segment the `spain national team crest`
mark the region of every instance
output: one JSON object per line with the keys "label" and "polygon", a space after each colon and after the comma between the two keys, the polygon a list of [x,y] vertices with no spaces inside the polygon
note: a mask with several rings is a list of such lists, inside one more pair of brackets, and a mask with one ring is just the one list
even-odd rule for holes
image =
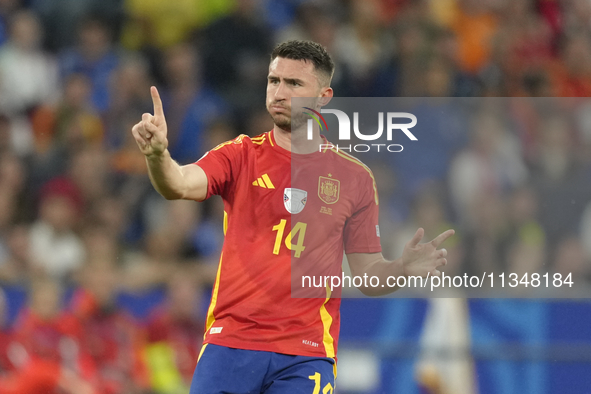
{"label": "spain national team crest", "polygon": [[287,211],[292,214],[297,214],[301,212],[304,208],[306,204],[307,200],[307,191],[295,188],[285,188],[284,193],[284,205]]}
{"label": "spain national team crest", "polygon": [[340,188],[340,181],[338,180],[326,177],[321,176],[319,177],[318,196],[323,202],[327,204],[333,204],[337,202],[339,198]]}

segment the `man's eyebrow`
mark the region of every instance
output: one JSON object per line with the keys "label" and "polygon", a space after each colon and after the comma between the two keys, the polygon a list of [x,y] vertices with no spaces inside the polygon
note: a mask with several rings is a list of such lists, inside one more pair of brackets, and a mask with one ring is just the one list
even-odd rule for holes
{"label": "man's eyebrow", "polygon": [[305,83],[301,80],[296,78],[284,78],[284,80],[288,83],[292,84],[296,83],[302,85]]}
{"label": "man's eyebrow", "polygon": [[[291,84],[296,83],[302,85],[304,84],[304,81],[300,79],[294,78],[283,78],[283,80],[287,83]],[[267,79],[270,80],[274,81],[282,79],[280,77],[273,75],[268,75]]]}

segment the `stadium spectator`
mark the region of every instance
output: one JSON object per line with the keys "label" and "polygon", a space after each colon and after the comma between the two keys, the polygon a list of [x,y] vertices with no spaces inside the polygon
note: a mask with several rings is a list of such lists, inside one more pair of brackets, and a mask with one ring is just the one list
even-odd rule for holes
{"label": "stadium spectator", "polygon": [[85,250],[82,242],[75,231],[83,205],[81,193],[72,182],[65,178],[56,178],[44,185],[40,192],[39,213],[39,218],[30,228],[30,246],[34,268],[61,280],[68,280],[73,273],[81,267],[85,258]]}
{"label": "stadium spectator", "polygon": [[[427,99],[419,100],[409,108],[410,112],[422,120],[418,130],[422,133],[428,133],[429,138],[423,138],[420,145],[408,144],[404,146],[404,150],[408,154],[400,155],[390,155],[386,160],[391,164],[397,175],[398,189],[396,195],[398,209],[401,213],[406,211],[417,193],[420,193],[423,188],[434,182],[444,182],[448,176],[448,170],[452,161],[456,159],[457,154],[465,147],[469,138],[469,122],[467,118],[466,110],[457,106],[455,101],[446,96],[435,96],[442,98],[434,100]],[[437,70],[445,67],[440,64],[429,63],[430,67],[436,68],[427,73],[422,81],[432,84],[427,90],[434,94],[441,94],[450,80],[449,70]],[[424,159],[416,161],[417,155],[421,155]],[[421,81],[422,89],[426,88]]]}
{"label": "stadium spectator", "polygon": [[85,266],[81,276],[81,286],[72,297],[71,309],[84,328],[81,338],[81,348],[87,352],[97,371],[97,375],[95,387],[98,392],[105,394],[138,394],[146,391],[148,384],[145,367],[141,357],[141,350],[143,346],[143,338],[133,318],[117,307],[116,300],[117,292],[120,288],[120,273],[110,262],[102,260]]}
{"label": "stadium spectator", "polygon": [[254,103],[263,101],[263,93],[260,87],[264,85],[264,77],[266,73],[269,52],[273,41],[267,32],[267,27],[262,14],[261,3],[255,0],[236,1],[236,6],[230,14],[213,22],[202,31],[203,78],[214,90],[218,92],[241,114],[247,114],[255,107]]}
{"label": "stadium spectator", "polygon": [[[589,23],[591,19],[591,5],[586,0],[573,0],[569,2],[568,6],[561,7],[554,4],[552,8],[553,1],[549,0],[546,0],[542,2],[546,9],[549,8],[544,14],[549,19],[554,21],[555,30],[558,37],[561,34],[568,36],[579,33],[588,34],[591,27]],[[560,44],[558,41],[556,44]]]}
{"label": "stadium spectator", "polygon": [[[13,200],[20,199],[26,199],[23,195],[26,190],[28,172],[27,171],[25,161],[13,153],[13,152],[9,150],[2,153],[0,157],[0,189],[2,193],[8,196]],[[14,201],[16,209],[12,209],[11,212],[7,212],[7,214],[11,215],[12,222],[16,221],[24,217],[24,213],[21,212],[21,201]]]}
{"label": "stadium spectator", "polygon": [[450,165],[449,172],[449,181],[452,204],[462,225],[469,229],[476,224],[475,216],[481,207],[480,198],[486,195],[500,195],[511,188],[524,182],[528,174],[527,169],[523,161],[520,142],[508,128],[507,120],[500,113],[496,114],[494,104],[492,101],[489,106],[478,111],[472,118],[469,132],[470,138],[469,146],[456,155]]}
{"label": "stadium spectator", "polygon": [[4,113],[0,113],[0,152],[7,152],[12,150],[12,136],[10,120]]}
{"label": "stadium spectator", "polygon": [[455,32],[458,38],[460,67],[464,71],[473,75],[479,73],[488,63],[490,59],[492,39],[497,32],[499,22],[498,18],[490,7],[490,3],[477,0],[458,0],[458,11],[453,20],[451,27]]}
{"label": "stadium spectator", "polygon": [[540,15],[532,11],[533,3],[529,1],[516,1],[507,3],[502,12],[503,17],[498,30],[491,43],[491,58],[489,64],[481,71],[486,94],[492,96],[522,96],[526,95],[537,96],[552,95],[548,72],[553,61],[552,33],[551,28]]}
{"label": "stadium spectator", "polygon": [[540,135],[537,140],[536,153],[532,166],[531,182],[538,199],[540,205],[546,208],[539,211],[539,221],[547,237],[546,245],[549,261],[554,261],[554,256],[552,252],[562,240],[578,234],[581,218],[586,204],[591,196],[591,189],[587,180],[588,176],[586,168],[582,164],[577,156],[572,153],[577,140],[577,135],[570,118],[559,114],[555,115],[551,112],[540,118]]}
{"label": "stadium spectator", "polygon": [[505,238],[508,240],[506,250],[506,254],[503,258],[506,262],[506,272],[516,273],[521,277],[526,273],[533,273],[542,271],[547,261],[545,255],[546,235],[538,220],[539,207],[539,203],[536,195],[530,186],[525,185],[518,187],[512,191],[508,198],[507,206],[508,210],[507,219],[507,226]]}
{"label": "stadium spectator", "polygon": [[71,161],[77,151],[102,144],[104,139],[104,129],[100,118],[90,103],[91,86],[87,77],[82,74],[71,74],[64,83],[64,96],[56,106],[43,106],[36,109],[32,115],[32,120],[35,150],[35,154],[29,157],[31,170],[30,187],[38,193],[39,186],[55,177],[67,175]]}
{"label": "stadium spectator", "polygon": [[57,146],[68,151],[70,151],[83,146],[87,143],[101,143],[104,133],[103,128],[97,113],[91,101],[92,90],[91,81],[87,76],[81,73],[69,74],[64,84],[65,88],[63,100],[60,102],[56,112],[56,119],[55,130],[56,136],[55,140]]}
{"label": "stadium spectator", "polygon": [[16,366],[13,363],[9,354],[11,345],[13,347],[14,335],[13,328],[9,325],[8,318],[8,306],[6,296],[3,289],[0,286],[0,375],[8,372],[14,370]]}
{"label": "stadium spectator", "polygon": [[64,80],[73,74],[83,74],[89,79],[91,86],[91,100],[95,109],[101,113],[107,110],[111,101],[110,80],[120,61],[120,55],[117,48],[112,44],[112,29],[101,16],[89,15],[80,22],[78,33],[78,41],[76,45],[67,49],[60,55],[59,62],[61,76]]}
{"label": "stadium spectator", "polygon": [[430,30],[434,27],[429,20],[419,22],[402,19],[392,29],[396,43],[385,46],[387,59],[381,66],[368,88],[372,94],[379,97],[420,96],[424,94],[424,87],[420,75],[421,71],[424,71],[424,60],[428,59],[433,49],[433,44],[430,38]]}
{"label": "stadium spectator", "polygon": [[[204,247],[199,243],[195,244],[195,238],[200,232],[202,209],[199,205],[186,201],[176,201],[172,202],[154,198],[149,198],[144,205],[144,217],[145,229],[143,250],[132,254],[125,262],[126,278],[126,286],[132,289],[151,289],[165,285],[174,272],[184,266],[189,265],[194,267],[193,274],[202,274],[202,258],[212,258],[211,244]],[[215,239],[215,234],[206,234],[200,242],[206,242]],[[208,279],[213,277],[205,272]],[[214,226],[210,226],[205,229],[217,228]],[[203,249],[197,249],[200,245]],[[206,251],[209,255],[203,254]]]}
{"label": "stadium spectator", "polygon": [[76,366],[79,355],[83,353],[79,343],[83,328],[72,315],[62,309],[63,291],[60,285],[54,280],[40,276],[32,280],[28,306],[22,313],[16,324],[17,332],[17,339],[24,347],[29,357],[39,357],[59,364],[63,363],[72,366]]}
{"label": "stadium spectator", "polygon": [[10,242],[15,223],[20,222],[25,219],[27,208],[25,194],[26,171],[23,164],[19,158],[10,151],[6,151],[0,155],[0,278],[7,279],[15,279],[18,275],[16,267],[16,263],[13,259]]}
{"label": "stadium spectator", "polygon": [[17,284],[27,286],[30,278],[36,272],[30,245],[29,226],[22,224],[13,225],[6,230],[2,240],[5,250],[2,263],[0,266],[0,280],[6,283]]}
{"label": "stadium spectator", "polygon": [[12,116],[22,116],[35,107],[42,104],[50,104],[56,101],[59,96],[60,88],[58,81],[58,73],[56,61],[41,49],[42,32],[40,24],[36,15],[30,11],[20,11],[11,16],[8,42],[0,48],[0,110]]}
{"label": "stadium spectator", "polygon": [[125,233],[129,224],[131,215],[128,211],[134,208],[123,198],[111,195],[105,196],[93,206],[85,224],[91,224],[96,223],[98,227],[104,229],[104,233],[108,235],[118,246],[125,246]]}
{"label": "stadium spectator", "polygon": [[574,234],[563,238],[557,246],[554,260],[550,265],[552,272],[561,273],[563,280],[572,280],[577,279],[585,290],[588,290],[591,277],[591,271],[589,268],[589,263],[590,259],[586,256],[582,239],[578,235]]}
{"label": "stadium spectator", "polygon": [[92,222],[88,221],[86,226],[82,232],[82,239],[84,243],[87,254],[85,265],[112,264],[116,263],[122,252],[120,248],[119,239],[119,234],[111,229],[105,222],[96,221]]}
{"label": "stadium spectator", "polygon": [[[587,262],[591,262],[591,203],[587,203],[581,219],[580,228],[580,240],[582,244],[583,251]],[[591,282],[591,278],[587,279]]]}
{"label": "stadium spectator", "polygon": [[216,92],[209,87],[210,80],[204,79],[201,70],[202,65],[200,53],[192,46],[188,44],[179,44],[166,51],[164,66],[166,79],[168,87],[163,93],[162,99],[166,108],[170,109],[171,119],[169,127],[171,152],[178,158],[179,162],[186,163],[194,159],[195,152],[202,154],[205,150],[203,143],[204,133],[210,124],[227,114],[227,106]]}
{"label": "stadium spectator", "polygon": [[318,42],[329,50],[333,49],[336,30],[338,26],[337,17],[334,13],[339,11],[331,7],[331,2],[308,2],[304,1],[297,7],[294,20],[288,25],[279,30],[275,35],[276,42],[282,42],[291,39],[310,40]]}
{"label": "stadium spectator", "polygon": [[150,86],[151,77],[148,63],[145,58],[139,55],[130,55],[122,58],[120,63],[112,76],[110,83],[110,88],[113,93],[108,110],[104,115],[106,134],[106,145],[110,151],[116,150],[123,147],[127,134],[123,132],[128,129],[127,124],[129,118],[139,116],[137,115],[149,111],[151,103],[142,93]]}
{"label": "stadium spectator", "polygon": [[90,14],[98,15],[116,31],[118,31],[122,22],[123,15],[122,4],[122,0],[27,0],[28,6],[41,17],[46,34],[45,37],[45,46],[50,50],[55,53],[72,46],[76,44],[76,37],[80,21]]}
{"label": "stadium spectator", "polygon": [[563,97],[587,97],[591,96],[591,72],[589,71],[591,67],[591,40],[587,34],[578,32],[565,37],[561,46],[560,57],[560,62],[555,62],[551,70],[551,77],[556,90],[557,95]]}
{"label": "stadium spectator", "polygon": [[83,203],[83,212],[91,211],[93,207],[111,195],[113,190],[112,189],[111,174],[109,166],[108,155],[104,148],[99,144],[94,146],[83,146],[72,155],[69,165],[68,177],[80,192]]}
{"label": "stadium spectator", "polygon": [[351,21],[339,27],[335,33],[335,40],[333,45],[335,57],[345,68],[348,73],[348,83],[351,90],[339,94],[348,93],[352,96],[371,96],[371,91],[366,90],[373,79],[373,75],[388,58],[389,52],[381,49],[393,47],[391,36],[375,21],[379,19],[379,5],[374,1],[365,1],[353,0],[351,4],[350,15]]}
{"label": "stadium spectator", "polygon": [[[341,27],[339,23],[343,10],[336,7],[332,1],[320,2],[303,1],[296,9],[296,14],[292,23],[284,27],[277,32],[275,36],[275,43],[283,42],[292,39],[309,40],[320,43],[330,52],[335,54],[334,58],[335,66],[335,73],[333,77],[332,86],[339,92],[342,97],[354,96],[359,94],[351,83],[351,72],[346,63],[339,57],[335,47],[337,43],[337,36]],[[370,93],[365,89],[370,90],[374,87],[369,87],[362,89],[366,93]],[[265,119],[268,119],[268,114],[264,112]],[[372,92],[373,96],[378,93]],[[252,134],[246,133],[253,136],[257,134]]]}
{"label": "stadium spectator", "polygon": [[8,37],[8,22],[13,13],[22,8],[21,0],[5,0],[0,2],[0,47],[7,41]]}
{"label": "stadium spectator", "polygon": [[167,283],[167,303],[152,312],[147,325],[147,342],[144,354],[150,373],[153,391],[160,394],[174,394],[182,391],[186,392],[190,386],[196,361],[202,345],[202,337],[194,334],[202,330],[204,323],[201,317],[201,290],[193,276],[193,272],[185,270],[177,270],[169,279]]}
{"label": "stadium spectator", "polygon": [[463,226],[466,235],[463,238],[465,251],[463,267],[468,275],[486,272],[500,273],[506,271],[508,262],[505,258],[507,254],[508,240],[505,235],[507,230],[507,214],[505,195],[499,192],[494,193],[490,192],[474,196],[473,204],[480,209],[474,209],[471,215],[472,222],[469,227]]}
{"label": "stadium spectator", "polygon": [[0,393],[23,394],[27,392],[66,393],[70,394],[79,393],[90,394],[94,392],[90,383],[94,377],[94,368],[79,342],[82,330],[82,326],[73,316],[61,308],[62,292],[56,281],[42,277],[32,280],[29,307],[22,312],[17,323],[14,338],[12,356],[15,367],[4,379]]}

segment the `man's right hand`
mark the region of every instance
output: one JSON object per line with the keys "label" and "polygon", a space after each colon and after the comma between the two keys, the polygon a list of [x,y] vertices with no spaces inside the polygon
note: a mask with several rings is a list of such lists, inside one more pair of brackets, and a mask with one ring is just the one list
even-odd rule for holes
{"label": "man's right hand", "polygon": [[208,179],[202,168],[194,164],[181,166],[172,159],[168,151],[167,128],[161,100],[158,91],[155,87],[151,87],[151,92],[154,108],[154,116],[148,113],[142,114],[142,121],[133,126],[132,133],[140,150],[146,157],[146,162],[150,179],[155,189],[166,199],[187,199],[201,201],[207,197]]}
{"label": "man's right hand", "polygon": [[165,152],[168,146],[167,133],[167,128],[161,100],[157,88],[152,85],[151,92],[154,108],[154,116],[148,113],[144,113],[140,122],[133,126],[132,133],[141,152],[147,156],[160,156]]}

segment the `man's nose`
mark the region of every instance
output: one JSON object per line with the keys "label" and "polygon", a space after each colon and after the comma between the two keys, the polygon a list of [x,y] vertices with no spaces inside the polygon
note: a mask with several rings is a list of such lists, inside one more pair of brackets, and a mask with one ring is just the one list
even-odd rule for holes
{"label": "man's nose", "polygon": [[275,100],[284,100],[287,98],[286,89],[284,82],[280,82],[277,86],[277,87],[274,94]]}

